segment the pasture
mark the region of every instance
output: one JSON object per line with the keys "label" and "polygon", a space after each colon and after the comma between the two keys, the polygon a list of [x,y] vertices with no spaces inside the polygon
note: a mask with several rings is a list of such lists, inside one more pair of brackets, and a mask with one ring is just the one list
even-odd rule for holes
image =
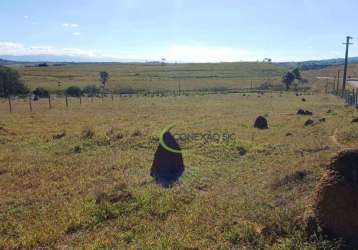
{"label": "pasture", "polygon": [[[321,91],[325,91],[325,90],[327,86],[328,91],[332,91],[334,87],[334,82],[335,84],[334,78],[338,76],[338,71],[340,71],[340,89],[342,86],[344,67],[344,65],[335,65],[337,66],[332,66],[326,67],[322,69],[316,70],[309,70],[304,72],[304,76],[312,82],[315,82],[315,89]],[[349,64],[348,67],[347,76],[348,81],[350,77],[351,77],[355,82],[358,77],[358,64]],[[352,90],[353,88],[357,88],[357,84],[356,82],[353,84],[347,84],[347,89]],[[317,77],[329,78],[331,79],[317,79]]]}
{"label": "pasture", "polygon": [[[90,100],[84,97],[81,106],[77,99],[71,99],[71,106],[66,109],[63,98],[55,99],[53,109],[49,110],[45,99],[33,103],[33,113],[28,112],[27,102],[15,101],[13,114],[9,114],[6,101],[0,104],[0,248],[7,249],[213,249],[336,249],[340,243],[328,240],[320,234],[311,234],[309,220],[316,185],[331,157],[344,147],[358,147],[358,128],[350,122],[357,112],[354,108],[345,107],[343,101],[333,96],[320,94],[297,96],[292,93],[267,93],[261,94],[245,94],[173,96],[165,97],[116,97],[112,102],[111,98]],[[213,142],[202,145],[192,144],[193,151],[184,157],[185,173],[172,188],[164,188],[156,184],[148,174],[159,142],[159,132],[169,124],[175,124],[175,132],[229,132],[235,135],[231,142]],[[51,67],[43,70],[32,68],[21,69],[30,86],[53,87],[58,78],[67,84],[86,84],[97,79],[97,73],[89,66],[69,66],[52,76]],[[205,82],[205,87],[220,81],[228,86],[236,86],[236,78],[228,70],[226,79],[220,72],[220,80],[195,78],[195,66],[192,72],[181,70],[174,71],[157,66],[159,72],[149,69],[151,76],[164,75],[165,80],[155,81],[155,88],[176,81],[175,73],[187,75],[188,86],[198,88]],[[147,88],[145,74],[136,76],[139,66],[126,66],[118,71],[102,66],[112,74],[111,86],[133,85],[137,88]],[[269,120],[269,130],[253,129],[254,120],[261,114]],[[118,202],[97,202],[100,195],[119,193]],[[299,107],[314,112],[312,117],[295,115]],[[303,126],[308,117],[314,120],[313,126]],[[219,75],[216,71],[207,69],[205,75]]]}
{"label": "pasture", "polygon": [[[91,84],[100,85],[99,72],[106,71],[111,75],[107,87],[113,91],[138,90],[150,91],[171,90],[193,90],[230,89],[247,88],[251,87],[251,82],[254,88],[267,81],[273,84],[278,84],[283,74],[287,69],[272,64],[262,63],[244,63],[226,63],[192,64],[167,64],[163,65],[157,64],[69,64],[62,66],[35,67],[13,66],[20,72],[29,88],[43,87],[53,92],[60,91],[68,87],[73,85],[81,87]],[[57,87],[60,81],[61,86]]]}

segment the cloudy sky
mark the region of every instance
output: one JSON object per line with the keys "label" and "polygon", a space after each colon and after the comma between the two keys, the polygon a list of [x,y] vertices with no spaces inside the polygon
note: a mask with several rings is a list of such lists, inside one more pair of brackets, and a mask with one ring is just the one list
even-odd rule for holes
{"label": "cloudy sky", "polygon": [[[358,38],[358,28],[355,15],[358,8],[358,1],[354,0],[235,0],[150,0],[1,0],[0,5],[2,25],[0,31],[0,55],[35,55],[40,54],[63,55],[101,59],[126,59],[159,60],[165,57],[168,61],[195,62],[235,61],[246,60],[255,61],[268,57],[276,61],[318,59],[344,57],[344,36],[349,35]],[[358,44],[352,46],[351,56],[358,56]]]}

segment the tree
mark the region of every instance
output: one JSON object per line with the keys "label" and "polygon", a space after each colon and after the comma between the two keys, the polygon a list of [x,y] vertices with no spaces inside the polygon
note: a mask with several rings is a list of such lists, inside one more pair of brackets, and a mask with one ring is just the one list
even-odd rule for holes
{"label": "tree", "polygon": [[39,98],[45,98],[49,97],[49,91],[43,88],[39,87],[40,88],[36,88],[33,92],[34,95]]}
{"label": "tree", "polygon": [[7,67],[0,66],[0,96],[3,97],[9,97],[12,95],[19,95],[28,93],[28,88],[24,85],[23,81],[21,81],[19,73],[17,71]]}
{"label": "tree", "polygon": [[96,96],[100,93],[100,89],[95,85],[87,85],[85,88],[84,86],[83,93],[90,97]]}
{"label": "tree", "polygon": [[108,81],[109,77],[109,73],[105,71],[101,71],[99,75],[100,75],[102,85],[101,89],[102,87],[102,102],[104,99],[104,92],[106,84]]}
{"label": "tree", "polygon": [[102,85],[103,89],[108,81],[109,77],[109,73],[105,71],[102,71],[99,73]]}
{"label": "tree", "polygon": [[286,73],[283,77],[282,81],[286,86],[286,91],[288,91],[290,87],[296,78],[294,74],[293,73],[289,71],[289,72]]}
{"label": "tree", "polygon": [[68,87],[65,91],[65,94],[68,96],[76,97],[80,97],[82,95],[82,91],[81,88],[80,88],[76,86],[70,86],[72,87]]}
{"label": "tree", "polygon": [[300,80],[302,79],[301,74],[299,68],[295,68],[292,72],[294,74],[295,78],[295,79]]}

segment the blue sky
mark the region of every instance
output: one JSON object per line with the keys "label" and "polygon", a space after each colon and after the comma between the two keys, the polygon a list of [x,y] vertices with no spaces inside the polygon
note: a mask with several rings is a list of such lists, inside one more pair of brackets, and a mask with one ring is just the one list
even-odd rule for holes
{"label": "blue sky", "polygon": [[[258,60],[268,57],[276,61],[318,59],[344,57],[344,36],[349,35],[358,38],[358,27],[355,15],[358,8],[358,1],[354,0],[337,1],[329,0],[207,0],[77,0],[1,0],[0,5],[2,25],[0,31],[0,55],[23,55],[44,54],[81,56],[99,58],[158,60],[165,57],[168,61],[188,62]],[[351,47],[351,56],[358,56],[358,44]]]}

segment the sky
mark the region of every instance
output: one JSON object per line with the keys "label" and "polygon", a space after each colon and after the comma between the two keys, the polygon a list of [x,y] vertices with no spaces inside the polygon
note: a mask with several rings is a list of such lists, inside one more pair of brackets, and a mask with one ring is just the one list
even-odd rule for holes
{"label": "sky", "polygon": [[[343,57],[345,49],[343,43],[347,35],[358,38],[358,29],[356,14],[358,7],[358,1],[353,0],[204,0],[57,0],[0,0],[0,7],[2,24],[0,31],[0,55],[36,55],[41,54],[86,57],[98,60],[160,60],[164,58],[172,62],[190,62],[255,61],[270,57],[274,61],[298,61],[316,59],[323,59]],[[351,46],[350,56],[358,56],[358,43]]]}

